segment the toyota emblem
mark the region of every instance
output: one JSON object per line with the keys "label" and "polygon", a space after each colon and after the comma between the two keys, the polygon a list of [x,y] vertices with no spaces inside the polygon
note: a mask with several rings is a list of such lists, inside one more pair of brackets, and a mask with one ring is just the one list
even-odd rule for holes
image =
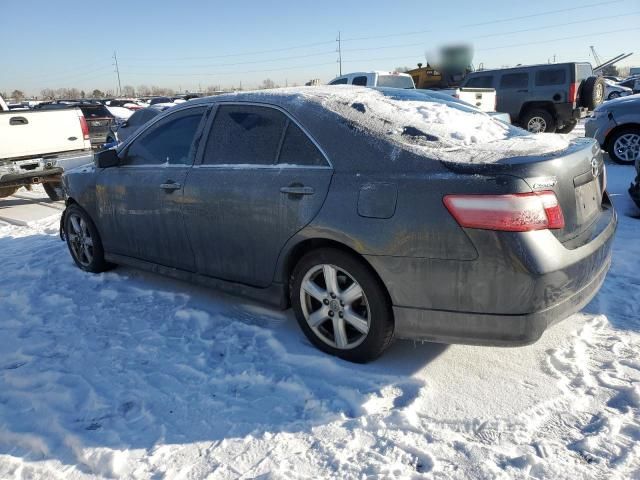
{"label": "toyota emblem", "polygon": [[599,167],[598,160],[594,157],[591,162],[591,170],[594,178],[597,178],[599,174]]}

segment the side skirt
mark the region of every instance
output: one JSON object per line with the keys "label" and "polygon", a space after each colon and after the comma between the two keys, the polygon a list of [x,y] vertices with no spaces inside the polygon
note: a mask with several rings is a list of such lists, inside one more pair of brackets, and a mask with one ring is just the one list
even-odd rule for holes
{"label": "side skirt", "polygon": [[105,253],[105,260],[112,263],[129,266],[143,270],[159,274],[208,287],[233,295],[243,297],[263,303],[282,309],[285,309],[289,307],[285,288],[283,284],[274,282],[269,287],[263,288],[254,287],[239,283],[231,282],[199,274],[161,265],[122,255]]}

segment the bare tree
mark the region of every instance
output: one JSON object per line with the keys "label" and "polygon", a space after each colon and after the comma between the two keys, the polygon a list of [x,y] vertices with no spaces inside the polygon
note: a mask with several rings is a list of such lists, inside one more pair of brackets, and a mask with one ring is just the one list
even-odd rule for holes
{"label": "bare tree", "polygon": [[56,95],[54,90],[50,88],[46,88],[41,90],[40,94],[42,99],[45,100],[51,100],[55,99]]}
{"label": "bare tree", "polygon": [[91,97],[94,98],[102,98],[105,96],[103,92],[102,91],[98,89],[94,89],[91,94]]}
{"label": "bare tree", "polygon": [[263,79],[262,83],[259,88],[262,89],[268,89],[277,88],[277,85],[270,79],[268,78],[264,80]]}
{"label": "bare tree", "polygon": [[16,89],[11,94],[11,98],[18,102],[22,101],[24,98],[24,92],[20,90]]}
{"label": "bare tree", "polygon": [[135,90],[133,86],[129,85],[125,85],[122,89],[121,94],[125,97],[134,97],[135,95]]}
{"label": "bare tree", "polygon": [[404,66],[399,66],[401,67],[397,67],[394,69],[394,73],[404,73],[410,70],[408,67]]}
{"label": "bare tree", "polygon": [[137,87],[137,91],[138,95],[143,96],[149,96],[151,92],[150,88],[146,85],[142,84],[144,85],[140,85]]}

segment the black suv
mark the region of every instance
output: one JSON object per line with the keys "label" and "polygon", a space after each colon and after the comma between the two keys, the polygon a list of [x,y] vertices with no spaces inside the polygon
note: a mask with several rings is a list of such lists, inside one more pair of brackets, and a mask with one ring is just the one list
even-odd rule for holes
{"label": "black suv", "polygon": [[462,87],[495,88],[497,97],[497,111],[509,113],[513,122],[532,132],[549,132],[568,133],[574,128],[580,118],[586,117],[588,113],[604,101],[605,84],[601,77],[594,76],[590,63],[573,63],[545,64],[492,70],[475,71],[469,74],[462,83]]}

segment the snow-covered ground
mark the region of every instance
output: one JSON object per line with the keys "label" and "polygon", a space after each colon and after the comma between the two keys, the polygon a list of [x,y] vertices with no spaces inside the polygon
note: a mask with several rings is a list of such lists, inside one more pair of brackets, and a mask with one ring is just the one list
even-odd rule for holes
{"label": "snow-covered ground", "polygon": [[306,341],[289,312],[280,312],[188,284],[123,267],[97,276],[77,270],[57,233],[57,216],[24,226],[0,225],[0,478],[76,479],[98,477],[175,478],[355,478],[567,479],[640,478],[640,219],[625,191],[634,173],[631,167],[609,165],[609,184],[620,218],[612,268],[600,293],[584,311],[552,327],[535,345],[513,349],[426,344],[398,341],[378,362],[358,366],[321,354]]}

